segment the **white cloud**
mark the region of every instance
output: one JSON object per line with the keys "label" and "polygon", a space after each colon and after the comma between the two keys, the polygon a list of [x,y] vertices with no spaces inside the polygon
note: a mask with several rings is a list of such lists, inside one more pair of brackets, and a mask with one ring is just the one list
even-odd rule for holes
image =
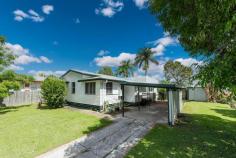
{"label": "white cloud", "polygon": [[182,58],[178,58],[173,61],[177,61],[181,63],[185,66],[188,66],[189,67],[193,65],[194,64],[199,64],[200,65],[204,63],[201,61],[199,61],[193,58],[184,58],[186,59]]}
{"label": "white cloud", "polygon": [[28,11],[29,13],[30,14],[37,17],[40,15],[33,10],[31,9]]}
{"label": "white cloud", "polygon": [[13,64],[9,66],[5,69],[10,70],[19,71],[20,70],[24,70],[24,68],[20,66],[18,66],[14,64]]}
{"label": "white cloud", "polygon": [[16,16],[19,16],[23,18],[27,18],[29,15],[23,11],[18,9],[13,12]]}
{"label": "white cloud", "polygon": [[16,44],[6,43],[5,47],[9,49],[13,54],[17,56],[14,62],[15,66],[28,64],[31,63],[51,63],[52,61],[48,59],[48,58],[44,56],[38,57],[33,56],[29,51],[29,49],[25,48],[23,48],[20,44]]}
{"label": "white cloud", "polygon": [[42,11],[46,14],[50,14],[54,9],[54,6],[52,5],[43,5],[42,7]]}
{"label": "white cloud", "polygon": [[14,20],[15,19],[16,21],[20,21],[19,22],[24,20],[25,19],[30,19],[35,22],[42,22],[44,21],[44,17],[40,16],[38,13],[31,9],[27,12],[29,13],[25,13],[24,11],[18,9],[13,12],[13,13],[15,16]]}
{"label": "white cloud", "polygon": [[146,4],[147,4],[148,0],[133,0],[136,6],[140,9],[141,9],[145,8]]}
{"label": "white cloud", "polygon": [[110,52],[106,50],[101,50],[96,54],[99,56],[101,56],[108,55]]}
{"label": "white cloud", "polygon": [[95,13],[98,14],[100,14],[106,17],[112,17],[118,12],[122,10],[124,6],[124,3],[120,1],[116,1],[116,2],[112,0],[102,0],[102,4],[101,2],[100,7],[95,9]]}
{"label": "white cloud", "polygon": [[154,45],[154,48],[153,46],[152,50],[155,54],[155,56],[162,56],[164,53],[166,47],[168,46],[177,44],[178,42],[177,38],[172,38],[168,33],[164,33],[164,37],[163,37],[151,42],[147,42]]}
{"label": "white cloud", "polygon": [[111,17],[116,13],[111,7],[106,7],[108,8],[103,8],[101,11],[101,12],[104,16]]}
{"label": "white cloud", "polygon": [[124,53],[118,54],[120,55],[116,57],[108,56],[98,57],[94,59],[95,62],[97,66],[109,66],[114,67],[119,66],[122,61],[127,60],[132,60],[133,62],[134,58],[135,60],[136,54],[126,53],[122,52]]}
{"label": "white cloud", "polygon": [[[148,71],[148,75],[155,78],[159,80],[159,81],[164,79],[164,67],[165,63],[170,59],[166,57],[162,57],[158,60],[159,64],[157,65],[153,63],[150,63]],[[144,74],[144,71],[142,69],[138,69],[138,73]]]}
{"label": "white cloud", "polygon": [[41,63],[41,60],[39,58],[26,54],[25,55],[21,55],[16,58],[14,62],[15,64],[19,64],[23,65],[31,63],[35,63],[33,62],[37,63]]}
{"label": "white cloud", "polygon": [[[170,59],[167,57],[162,57],[158,60],[159,64],[160,65],[158,65],[151,63],[150,64],[148,72],[148,75],[155,78],[159,80],[163,80],[164,78],[164,67],[165,63]],[[182,63],[183,65],[188,66],[190,67],[191,65],[196,63],[197,64],[203,64],[203,62],[195,59],[193,58],[176,58],[178,59],[174,59],[174,61],[178,61]],[[144,71],[142,69],[138,69],[138,72],[137,72],[140,76],[140,74],[144,74]]]}
{"label": "white cloud", "polygon": [[29,54],[29,50],[25,48],[24,49],[21,45],[17,44],[6,43],[5,46],[9,49],[15,54],[13,55],[21,56],[19,55]]}
{"label": "white cloud", "polygon": [[23,17],[19,16],[15,16],[14,20],[15,18],[15,20],[20,22],[21,21],[23,20]]}
{"label": "white cloud", "polygon": [[40,56],[40,60],[45,63],[52,63],[52,60],[50,60],[46,57],[44,56]]}

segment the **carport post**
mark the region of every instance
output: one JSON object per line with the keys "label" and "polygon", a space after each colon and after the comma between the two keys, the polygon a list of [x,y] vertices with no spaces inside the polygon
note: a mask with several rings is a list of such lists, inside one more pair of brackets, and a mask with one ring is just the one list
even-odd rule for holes
{"label": "carport post", "polygon": [[139,89],[139,85],[138,87],[138,109],[140,112],[140,100]]}
{"label": "carport post", "polygon": [[172,118],[173,113],[172,109],[173,103],[173,93],[172,89],[167,89],[167,93],[168,105],[168,123],[170,126],[173,125],[173,118],[172,120],[173,116]]}
{"label": "carport post", "polygon": [[122,91],[122,98],[121,96],[122,102],[122,117],[124,117],[124,85],[122,83],[121,87]]}

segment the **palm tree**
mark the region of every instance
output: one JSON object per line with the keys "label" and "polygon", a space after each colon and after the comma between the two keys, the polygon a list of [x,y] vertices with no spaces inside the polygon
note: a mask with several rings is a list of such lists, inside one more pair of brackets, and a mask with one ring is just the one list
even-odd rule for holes
{"label": "palm tree", "polygon": [[132,60],[125,60],[127,61],[122,61],[120,66],[117,68],[117,72],[115,73],[119,76],[122,76],[128,78],[126,77],[133,76],[133,70],[134,66],[132,62],[130,61]]}
{"label": "palm tree", "polygon": [[157,62],[154,56],[154,52],[149,48],[143,48],[141,49],[140,50],[135,59],[134,65],[140,67],[138,68],[142,68],[145,72],[145,76],[147,76],[147,70],[148,72],[150,62],[155,64],[157,65],[159,64],[158,61]]}

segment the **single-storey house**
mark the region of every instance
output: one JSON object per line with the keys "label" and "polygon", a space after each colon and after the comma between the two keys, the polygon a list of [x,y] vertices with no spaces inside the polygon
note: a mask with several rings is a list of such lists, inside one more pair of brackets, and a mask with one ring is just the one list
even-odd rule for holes
{"label": "single-storey house", "polygon": [[66,82],[68,91],[66,98],[67,102],[77,104],[95,109],[103,110],[106,104],[111,105],[121,104],[122,108],[122,116],[124,116],[124,102],[133,103],[137,103],[140,107],[140,103],[143,99],[156,101],[157,96],[157,88],[165,88],[167,91],[167,97],[168,101],[167,105],[168,109],[168,123],[173,125],[178,114],[181,110],[182,106],[182,93],[181,88],[173,84],[159,84],[157,81],[147,77],[143,78],[136,77],[127,79],[118,77],[99,74],[88,72],[76,70],[69,70],[60,77]]}
{"label": "single-storey house", "polygon": [[32,82],[24,84],[20,91],[24,91],[22,92],[27,91],[37,91],[41,90],[41,86],[43,82],[46,78],[47,77],[44,77],[38,76],[34,78],[36,79],[32,81]]}
{"label": "single-storey house", "polygon": [[[66,82],[68,91],[67,93],[66,100],[71,103],[76,103],[81,105],[98,107],[96,109],[103,109],[104,104],[116,104],[121,102],[122,91],[121,87],[121,83],[128,82],[133,82],[137,81],[141,83],[157,83],[158,81],[154,79],[147,77],[142,77],[126,79],[118,77],[99,74],[88,72],[76,70],[69,70],[64,74],[60,77]],[[130,103],[138,103],[138,86],[125,86],[124,89],[126,95],[124,97],[124,101]],[[157,100],[157,89],[150,87],[140,87],[139,92],[140,98],[151,100]]]}

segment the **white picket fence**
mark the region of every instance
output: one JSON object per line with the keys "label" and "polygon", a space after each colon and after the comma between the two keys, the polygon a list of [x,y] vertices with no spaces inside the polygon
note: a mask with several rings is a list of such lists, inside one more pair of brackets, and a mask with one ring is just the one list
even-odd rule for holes
{"label": "white picket fence", "polygon": [[12,94],[9,96],[5,98],[4,98],[2,103],[0,103],[1,104],[5,106],[16,106],[27,105],[35,103],[39,103],[40,101],[41,95],[39,90],[33,90],[31,91],[17,91]]}

